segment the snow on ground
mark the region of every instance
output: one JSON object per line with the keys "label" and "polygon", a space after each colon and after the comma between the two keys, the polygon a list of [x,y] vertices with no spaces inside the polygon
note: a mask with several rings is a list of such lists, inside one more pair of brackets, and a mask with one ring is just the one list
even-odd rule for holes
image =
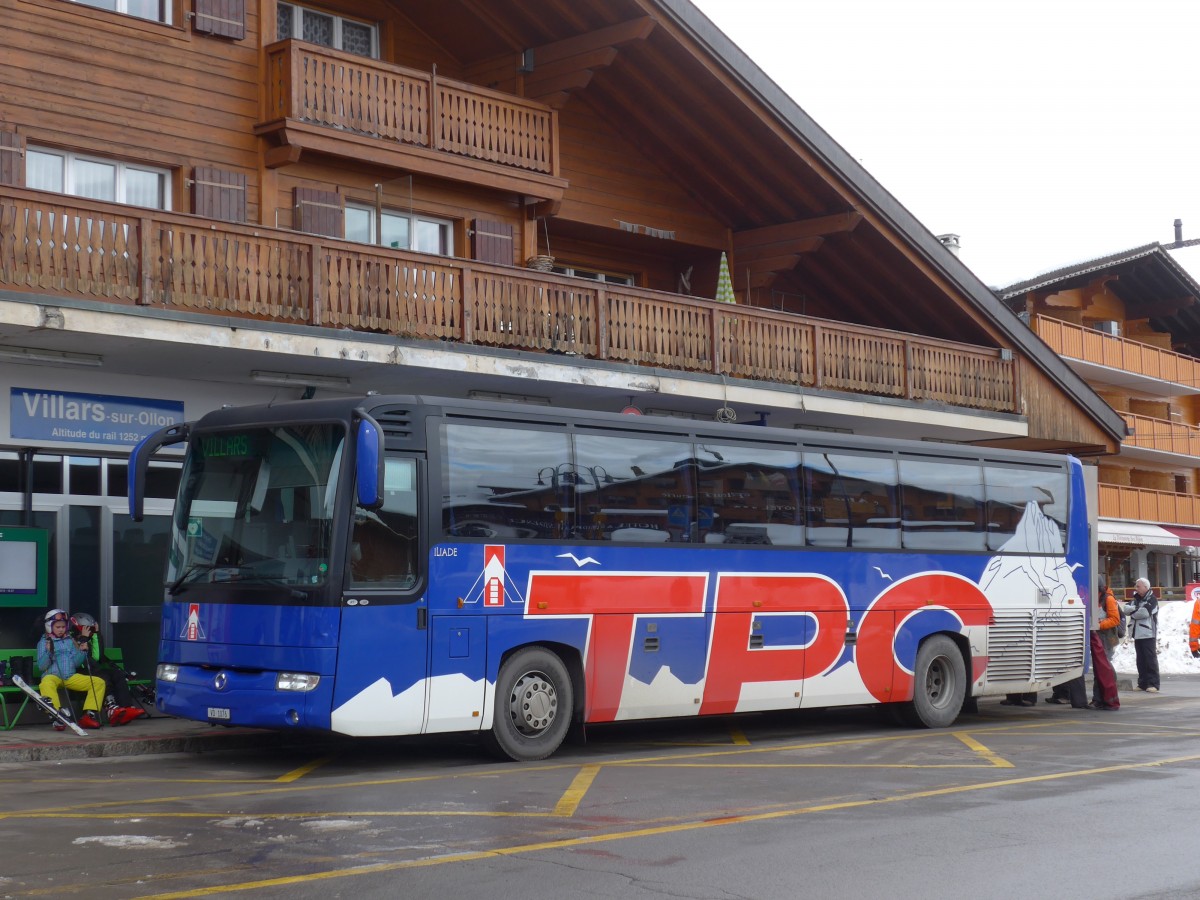
{"label": "snow on ground", "polygon": [[[1159,601],[1157,650],[1160,674],[1200,674],[1200,660],[1192,657],[1188,645],[1188,633],[1193,605],[1192,601]],[[1119,644],[1114,653],[1112,662],[1117,673],[1137,675],[1133,640],[1127,637]]]}

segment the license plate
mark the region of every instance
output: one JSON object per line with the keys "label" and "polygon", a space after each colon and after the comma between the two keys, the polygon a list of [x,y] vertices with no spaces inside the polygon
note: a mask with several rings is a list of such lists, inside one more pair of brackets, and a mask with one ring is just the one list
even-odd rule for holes
{"label": "license plate", "polygon": [[209,707],[207,711],[207,717],[210,719],[222,719],[227,720],[231,718],[231,711],[227,708],[221,708]]}

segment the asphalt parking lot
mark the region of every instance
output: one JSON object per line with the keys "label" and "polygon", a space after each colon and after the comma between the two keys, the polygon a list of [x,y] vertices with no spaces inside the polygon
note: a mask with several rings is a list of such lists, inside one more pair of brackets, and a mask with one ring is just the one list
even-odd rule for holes
{"label": "asphalt parking lot", "polygon": [[[1056,706],[1006,707],[987,700],[951,729],[913,731],[885,725],[867,708],[606,726],[540,764],[495,763],[472,740],[287,741],[242,729],[209,729],[165,720],[124,726],[124,750],[143,739],[149,753],[0,762],[6,804],[0,820],[5,859],[0,896],[173,897],[193,896],[392,897],[400,884],[408,896],[494,897],[508,890],[525,898],[591,896],[765,897],[893,895],[961,896],[962,882],[929,883],[930,859],[972,858],[975,896],[1115,896],[1124,870],[1097,882],[1086,863],[1093,850],[1085,840],[1067,858],[1056,848],[1120,799],[1120,828],[1185,829],[1178,794],[1200,774],[1200,677],[1167,678],[1158,696],[1126,691],[1122,711],[1107,713]],[[1178,887],[1193,877],[1184,857],[1152,854],[1159,867],[1127,888]],[[1052,894],[1040,894],[1034,878],[1058,871],[1075,879]],[[46,842],[70,849],[71,869],[44,866]],[[173,726],[193,744],[166,751],[151,742]]]}

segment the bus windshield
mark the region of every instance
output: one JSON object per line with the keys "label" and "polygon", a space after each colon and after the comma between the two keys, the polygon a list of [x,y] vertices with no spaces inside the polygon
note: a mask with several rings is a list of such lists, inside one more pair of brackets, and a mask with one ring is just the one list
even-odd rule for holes
{"label": "bus windshield", "polygon": [[167,572],[168,591],[175,595],[196,584],[237,583],[238,587],[269,586],[320,586],[328,580],[336,485],[345,438],[343,427],[331,424],[307,424],[276,427],[256,427],[194,435],[181,480],[180,492],[173,519],[173,532]]}

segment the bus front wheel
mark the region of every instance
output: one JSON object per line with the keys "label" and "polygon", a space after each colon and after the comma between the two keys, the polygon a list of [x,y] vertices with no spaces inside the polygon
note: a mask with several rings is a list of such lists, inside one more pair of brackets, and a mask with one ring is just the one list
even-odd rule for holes
{"label": "bus front wheel", "polygon": [[940,728],[950,726],[957,718],[963,706],[967,687],[965,664],[960,650],[953,640],[944,635],[935,635],[923,642],[918,650],[914,671],[914,699],[902,707],[904,718],[914,727]]}
{"label": "bus front wheel", "polygon": [[491,750],[501,757],[519,761],[533,761],[547,758],[560,746],[569,728],[573,707],[573,688],[567,669],[557,655],[545,649],[536,647],[520,650],[503,663],[497,676],[493,727],[486,737]]}

